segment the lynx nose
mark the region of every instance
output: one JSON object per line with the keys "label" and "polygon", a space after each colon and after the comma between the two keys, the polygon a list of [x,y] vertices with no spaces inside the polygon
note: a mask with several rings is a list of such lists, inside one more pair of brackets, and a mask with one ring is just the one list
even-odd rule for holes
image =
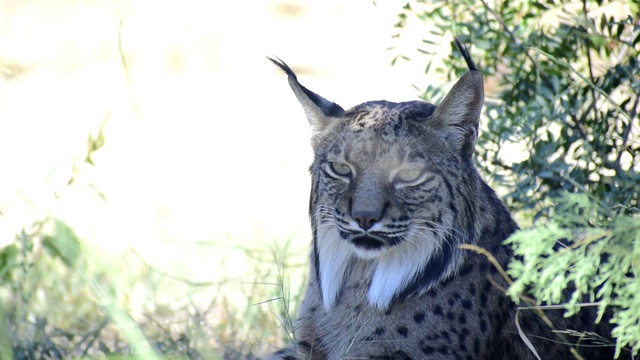
{"label": "lynx nose", "polygon": [[380,220],[379,215],[373,212],[365,211],[358,212],[353,212],[352,217],[358,224],[363,230],[368,230],[376,223]]}

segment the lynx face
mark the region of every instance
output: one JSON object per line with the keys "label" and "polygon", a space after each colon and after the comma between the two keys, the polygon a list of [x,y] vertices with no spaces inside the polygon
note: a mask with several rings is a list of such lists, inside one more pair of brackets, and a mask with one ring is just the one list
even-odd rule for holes
{"label": "lynx face", "polygon": [[441,162],[456,161],[456,156],[445,156],[456,152],[445,140],[438,137],[438,133],[429,127],[428,122],[435,109],[431,104],[412,102],[398,104],[386,102],[371,102],[360,105],[345,113],[343,123],[321,140],[316,150],[318,155],[312,172],[319,177],[319,188],[324,189],[319,193],[314,215],[319,229],[326,227],[335,229],[341,239],[350,245],[355,255],[364,258],[375,259],[389,252],[418,251],[422,248],[425,253],[436,251],[447,253],[452,249],[442,249],[450,246],[455,235],[451,230],[452,216],[446,205],[450,195],[440,190],[443,186]]}
{"label": "lynx face", "polygon": [[363,282],[369,283],[368,302],[375,307],[386,308],[394,300],[422,293],[449,276],[458,269],[462,261],[462,251],[456,247],[461,242],[475,242],[474,199],[477,174],[471,159],[477,136],[478,120],[484,97],[482,76],[467,54],[465,58],[471,70],[462,77],[439,106],[419,101],[396,103],[381,101],[365,102],[347,111],[300,85],[293,71],[282,62],[271,60],[288,74],[291,87],[301,104],[313,129],[312,141],[315,157],[311,170],[313,181],[311,195],[310,213],[314,235],[312,261],[321,290],[324,309],[332,308],[351,269],[355,267],[366,268],[366,274],[361,274]]}
{"label": "lynx face", "polygon": [[[312,170],[317,196],[312,205],[313,224],[317,228],[319,269],[325,304],[330,306],[338,293],[353,256],[370,260],[376,264],[369,291],[369,299],[372,304],[383,307],[410,287],[412,279],[430,277],[440,281],[458,267],[461,254],[456,247],[467,236],[455,227],[453,221],[457,211],[456,205],[452,205],[453,187],[451,180],[463,176],[462,169],[469,166],[461,142],[446,138],[453,136],[440,127],[434,115],[436,106],[420,102],[393,103],[387,102],[368,102],[345,112],[342,118],[336,119],[329,132],[318,138],[315,161]],[[475,140],[474,129],[470,128],[464,138],[468,139],[466,146],[472,146]],[[420,291],[429,289],[423,286]]]}

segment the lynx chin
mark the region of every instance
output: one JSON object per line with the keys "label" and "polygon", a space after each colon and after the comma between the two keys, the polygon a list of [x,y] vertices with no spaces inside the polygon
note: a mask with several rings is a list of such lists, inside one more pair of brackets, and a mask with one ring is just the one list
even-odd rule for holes
{"label": "lynx chin", "polygon": [[[309,212],[313,236],[310,254],[310,269],[307,289],[295,327],[294,341],[289,347],[273,353],[268,359],[306,359],[327,360],[350,359],[489,359],[493,360],[536,359],[536,355],[520,336],[522,332],[542,359],[575,359],[570,351],[577,351],[586,359],[613,359],[613,347],[592,346],[551,330],[534,311],[520,310],[503,293],[504,281],[485,257],[461,248],[460,244],[471,244],[488,250],[504,268],[508,263],[512,253],[502,242],[518,228],[506,208],[476,170],[473,159],[484,98],[483,77],[465,47],[456,40],[455,44],[469,68],[438,105],[420,101],[401,102],[369,101],[347,110],[302,86],[291,68],[279,59],[269,59],[288,75],[289,85],[303,108],[312,129],[311,142],[315,157],[310,169],[312,181]],[[557,329],[571,329],[610,336],[610,326],[605,320],[594,326],[595,312],[587,309],[572,318],[563,318],[563,310],[545,311]]]}

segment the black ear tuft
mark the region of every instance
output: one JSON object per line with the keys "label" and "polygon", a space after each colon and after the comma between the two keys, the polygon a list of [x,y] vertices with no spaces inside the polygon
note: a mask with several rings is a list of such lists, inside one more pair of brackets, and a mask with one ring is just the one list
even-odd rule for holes
{"label": "black ear tuft", "polygon": [[468,66],[469,70],[478,70],[469,53],[465,45],[460,42],[457,38],[453,38],[456,46],[462,55],[464,59]]}
{"label": "black ear tuft", "polygon": [[273,58],[269,57],[266,58],[269,60],[283,71],[289,76],[297,80],[297,76],[295,74],[287,64],[283,61],[277,57]]}
{"label": "black ear tuft", "polygon": [[[327,100],[319,95],[311,91],[299,83],[296,75],[290,67],[282,60],[276,57],[275,59],[268,57],[267,58],[288,75],[289,82],[296,96],[300,96],[299,92],[301,92],[322,112],[324,116],[333,117],[340,117],[345,113],[344,109],[337,104]],[[299,101],[303,104],[303,107],[307,108],[304,99],[298,97]]]}

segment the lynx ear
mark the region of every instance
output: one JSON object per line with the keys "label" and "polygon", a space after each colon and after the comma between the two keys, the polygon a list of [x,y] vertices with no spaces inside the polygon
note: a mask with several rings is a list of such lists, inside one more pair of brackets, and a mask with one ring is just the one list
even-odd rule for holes
{"label": "lynx ear", "polygon": [[344,110],[338,105],[325,99],[319,95],[309,90],[298,82],[297,77],[288,65],[279,59],[267,58],[271,61],[288,75],[289,84],[305,112],[309,122],[313,128],[314,133],[312,139],[312,146],[315,148],[317,144],[318,138],[331,123],[332,118],[340,117],[344,114]]}
{"label": "lynx ear", "polygon": [[466,61],[470,71],[460,78],[450,91],[445,98],[437,107],[434,113],[433,119],[438,124],[445,127],[446,135],[465,153],[471,154],[477,138],[480,113],[484,102],[484,98],[483,77],[480,71],[477,69],[465,47],[456,39],[455,43]]}

